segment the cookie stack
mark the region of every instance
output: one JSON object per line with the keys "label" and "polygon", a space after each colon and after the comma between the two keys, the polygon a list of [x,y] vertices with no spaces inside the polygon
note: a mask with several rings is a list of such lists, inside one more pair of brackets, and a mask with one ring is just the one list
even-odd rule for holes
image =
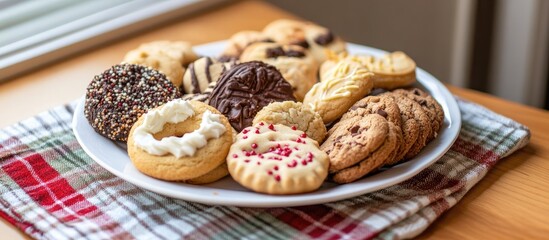
{"label": "cookie stack", "polygon": [[322,144],[321,149],[328,153],[331,162],[330,169],[334,181],[340,183],[346,183],[355,181],[369,173],[383,166],[392,165],[404,160],[410,159],[417,155],[426,144],[435,138],[437,133],[442,126],[444,115],[441,107],[435,100],[420,89],[399,89],[376,96],[367,96],[354,104],[329,131],[326,141]]}
{"label": "cookie stack", "polygon": [[403,52],[390,53],[382,57],[347,54],[345,42],[328,29],[309,22],[290,20],[277,20],[268,25],[261,31],[243,31],[232,36],[220,57],[198,57],[187,42],[158,41],[144,44],[128,52],[121,63],[96,76],[86,89],[85,114],[91,126],[100,134],[110,139],[127,143],[130,159],[140,172],[159,179],[197,184],[209,183],[229,175],[242,185],[254,191],[270,194],[293,194],[313,191],[319,188],[326,179],[339,183],[353,182],[384,166],[391,166],[414,157],[435,137],[443,125],[444,113],[437,101],[419,88],[405,88],[415,82],[415,62]]}

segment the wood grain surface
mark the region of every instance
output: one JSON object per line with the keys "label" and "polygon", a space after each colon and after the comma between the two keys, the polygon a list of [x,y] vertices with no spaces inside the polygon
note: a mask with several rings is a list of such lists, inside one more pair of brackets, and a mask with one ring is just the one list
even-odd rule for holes
{"label": "wood grain surface", "polygon": [[[529,127],[532,133],[531,142],[528,146],[503,160],[453,208],[446,213],[421,235],[419,239],[536,239],[549,237],[549,193],[546,189],[549,183],[549,112],[514,103],[474,91],[449,86],[451,92],[461,97],[483,105],[496,112],[511,118]],[[123,40],[105,45],[59,62],[37,71],[31,72],[9,82],[0,84],[0,108],[4,114],[0,119],[0,128],[32,116],[49,108],[69,102],[82,96],[88,83],[94,75],[119,62],[127,51],[137,46],[141,43],[156,40],[184,40],[197,44],[224,39],[241,30],[258,30],[271,21],[280,18],[296,18],[290,14],[263,2],[255,1],[239,1],[228,5],[176,21],[140,34],[129,36]],[[30,238],[2,219],[0,226],[0,239],[26,239]]]}

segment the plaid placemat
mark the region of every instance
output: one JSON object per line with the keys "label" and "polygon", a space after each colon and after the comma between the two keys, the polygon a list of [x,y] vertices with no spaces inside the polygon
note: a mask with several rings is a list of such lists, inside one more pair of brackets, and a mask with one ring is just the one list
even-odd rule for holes
{"label": "plaid placemat", "polygon": [[463,121],[460,136],[452,147],[441,159],[414,177],[398,185],[350,199],[327,204],[300,207],[267,209],[209,206],[166,197],[139,188],[118,178],[96,164],[81,148],[73,135],[70,124],[75,103],[54,109],[0,131],[0,216],[34,238],[41,239],[241,239],[304,239],[308,238],[321,239],[366,239],[371,238],[394,239],[414,237],[421,233],[439,216],[454,205],[501,159],[527,144],[531,135],[526,127],[475,104],[458,99]]}

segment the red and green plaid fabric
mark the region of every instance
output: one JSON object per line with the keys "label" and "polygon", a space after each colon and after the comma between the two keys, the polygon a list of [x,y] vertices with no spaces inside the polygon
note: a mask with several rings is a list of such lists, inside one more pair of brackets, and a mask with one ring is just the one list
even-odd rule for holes
{"label": "red and green plaid fabric", "polygon": [[443,213],[454,205],[501,159],[527,144],[531,135],[526,127],[475,104],[458,99],[463,122],[459,138],[448,152],[438,161],[414,177],[400,184],[354,198],[326,204],[301,207],[262,209],[204,205],[166,197],[139,188],[118,178],[96,164],[81,148],[73,135],[70,125],[74,108],[74,103],[41,114],[0,131],[0,216],[36,239],[260,239],[368,239],[372,238],[393,239],[414,237],[424,230]]}

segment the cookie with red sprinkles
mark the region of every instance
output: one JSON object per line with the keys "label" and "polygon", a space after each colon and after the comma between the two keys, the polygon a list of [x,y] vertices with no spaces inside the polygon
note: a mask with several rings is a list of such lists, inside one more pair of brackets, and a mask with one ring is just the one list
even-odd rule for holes
{"label": "cookie with red sprinkles", "polygon": [[87,119],[96,132],[110,139],[117,141],[127,141],[130,129],[140,116],[145,113],[150,109],[157,107],[171,100],[181,97],[181,94],[175,86],[167,79],[165,75],[149,67],[133,64],[121,64],[113,66],[102,73],[95,76],[86,89],[85,105],[84,112]]}
{"label": "cookie with red sprinkles", "polygon": [[257,192],[272,194],[293,194],[309,192],[318,189],[328,175],[329,160],[328,156],[324,151],[320,150],[317,141],[309,138],[305,132],[298,130],[296,126],[289,127],[284,125],[260,122],[242,130],[237,136],[235,142],[232,146],[227,157],[228,170],[233,179],[245,187]]}

